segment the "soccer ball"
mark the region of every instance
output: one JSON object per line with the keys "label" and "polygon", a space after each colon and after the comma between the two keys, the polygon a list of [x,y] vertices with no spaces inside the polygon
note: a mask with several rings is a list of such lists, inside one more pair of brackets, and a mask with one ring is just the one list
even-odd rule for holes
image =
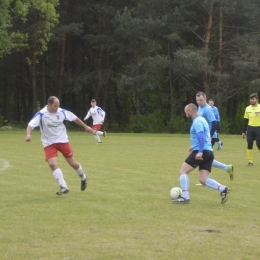
{"label": "soccer ball", "polygon": [[172,199],[176,199],[180,196],[182,195],[182,191],[181,188],[177,187],[173,187],[170,191],[170,195]]}

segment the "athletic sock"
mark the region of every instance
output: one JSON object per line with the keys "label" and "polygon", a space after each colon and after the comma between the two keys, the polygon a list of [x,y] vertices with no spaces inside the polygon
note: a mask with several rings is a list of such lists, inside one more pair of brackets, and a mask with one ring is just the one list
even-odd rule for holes
{"label": "athletic sock", "polygon": [[221,193],[225,188],[226,187],[222,185],[213,179],[209,178],[207,178],[206,183],[205,183],[207,187],[215,190],[219,190]]}
{"label": "athletic sock", "polygon": [[101,141],[97,133],[94,135],[94,137],[98,142],[102,142]]}
{"label": "athletic sock", "polygon": [[185,199],[189,199],[189,179],[188,174],[184,173],[186,174],[182,174],[179,179],[180,181],[180,183],[182,191],[182,197],[187,198]]}
{"label": "athletic sock", "polygon": [[253,163],[253,149],[247,149],[248,161],[251,163]]}
{"label": "athletic sock", "polygon": [[68,188],[67,187],[67,185],[63,177],[63,174],[60,168],[57,168],[57,169],[53,171],[53,175],[55,179],[60,186]]}
{"label": "athletic sock", "polygon": [[212,165],[212,167],[223,169],[223,170],[228,171],[228,165],[222,163],[215,160],[213,160]]}
{"label": "athletic sock", "polygon": [[95,134],[99,135],[103,135],[103,132],[101,131],[97,131],[97,133]]}
{"label": "athletic sock", "polygon": [[80,178],[81,178],[82,181],[86,179],[87,177],[83,171],[83,170],[80,164],[79,163],[79,168],[76,170],[75,170]]}

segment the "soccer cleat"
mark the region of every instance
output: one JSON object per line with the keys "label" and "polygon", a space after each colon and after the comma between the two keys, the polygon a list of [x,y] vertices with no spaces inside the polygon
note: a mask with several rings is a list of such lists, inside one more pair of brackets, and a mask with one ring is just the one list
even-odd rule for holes
{"label": "soccer cleat", "polygon": [[87,179],[83,180],[81,180],[81,191],[84,191],[86,189],[87,185]]}
{"label": "soccer cleat", "polygon": [[230,191],[231,190],[227,187],[225,187],[225,188],[221,193],[220,191],[221,200],[221,204],[223,204],[227,201],[228,197],[227,195]]}
{"label": "soccer cleat", "polygon": [[228,165],[228,171],[227,171],[230,177],[231,182],[232,181],[234,177],[234,168],[232,164],[230,165]]}
{"label": "soccer cleat", "polygon": [[107,134],[106,131],[103,131],[103,135],[106,139]]}
{"label": "soccer cleat", "polygon": [[69,189],[66,187],[62,187],[62,185],[60,191],[56,192],[57,195],[61,195],[69,193]]}
{"label": "soccer cleat", "polygon": [[101,141],[96,144],[102,144],[102,141]]}
{"label": "soccer cleat", "polygon": [[190,200],[180,196],[176,199],[175,199],[171,201],[175,204],[187,204],[191,201]]}
{"label": "soccer cleat", "polygon": [[249,166],[253,166],[253,164],[254,163],[250,162],[246,165]]}

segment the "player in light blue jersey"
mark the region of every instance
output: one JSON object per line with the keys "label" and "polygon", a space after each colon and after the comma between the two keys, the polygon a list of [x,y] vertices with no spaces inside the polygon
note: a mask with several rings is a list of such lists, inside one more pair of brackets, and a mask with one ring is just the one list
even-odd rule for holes
{"label": "player in light blue jersey", "polygon": [[[196,100],[199,107],[198,110],[198,114],[205,118],[208,124],[209,125],[211,138],[213,137],[215,132],[216,132],[217,128],[218,125],[215,117],[213,113],[213,111],[211,107],[207,102],[206,94],[202,92],[198,92],[196,95]],[[212,167],[214,167],[222,169],[226,171],[229,175],[231,181],[233,180],[234,176],[234,168],[232,164],[228,165],[222,163],[215,160],[213,160]]]}
{"label": "player in light blue jersey", "polygon": [[191,103],[185,107],[184,111],[186,115],[186,117],[192,119],[192,125],[190,131],[191,146],[189,149],[190,155],[186,159],[181,168],[179,172],[180,174],[180,183],[182,190],[182,196],[172,201],[173,203],[178,204],[184,204],[190,202],[189,191],[189,179],[188,174],[192,171],[197,167],[199,167],[199,180],[201,184],[209,188],[219,191],[221,196],[221,204],[225,203],[227,199],[227,195],[231,190],[226,186],[225,186],[210,178],[211,167],[214,159],[214,155],[211,143],[211,139],[210,130],[207,122],[203,117],[198,115],[197,108],[195,104]]}
{"label": "player in light blue jersey", "polygon": [[217,123],[217,130],[212,137],[212,145],[213,147],[216,141],[218,145],[218,150],[222,150],[223,141],[222,143],[219,139],[220,123],[220,116],[218,108],[215,106],[214,105],[214,101],[213,99],[209,99],[209,100],[208,104],[212,107],[213,113],[216,119]]}

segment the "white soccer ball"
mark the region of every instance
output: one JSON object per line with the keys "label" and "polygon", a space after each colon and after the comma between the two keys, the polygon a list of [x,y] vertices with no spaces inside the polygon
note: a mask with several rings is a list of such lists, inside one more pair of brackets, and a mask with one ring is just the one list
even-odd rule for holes
{"label": "white soccer ball", "polygon": [[176,199],[180,196],[182,195],[182,189],[178,187],[173,187],[170,191],[170,195],[172,199]]}

